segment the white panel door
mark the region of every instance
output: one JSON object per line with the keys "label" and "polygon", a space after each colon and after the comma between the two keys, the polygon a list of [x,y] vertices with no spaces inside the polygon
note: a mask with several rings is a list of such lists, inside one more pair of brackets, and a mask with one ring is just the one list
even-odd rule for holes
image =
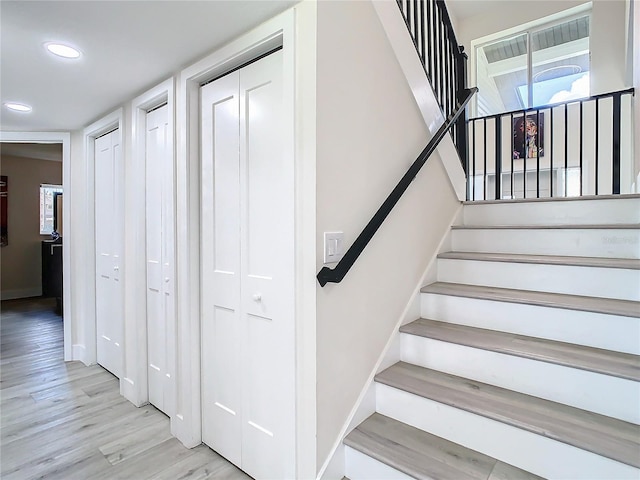
{"label": "white panel door", "polygon": [[293,478],[294,412],[293,170],[292,159],[284,154],[283,144],[284,128],[282,110],[282,53],[278,52],[202,88],[202,265],[203,441],[255,478]]}
{"label": "white panel door", "polygon": [[119,129],[95,139],[95,222],[96,244],[96,308],[97,362],[120,379],[122,372],[124,324],[123,311],[123,293],[120,270],[122,253],[122,178],[121,174],[122,147]]}
{"label": "white panel door", "polygon": [[201,92],[202,110],[201,124],[202,140],[201,191],[202,233],[202,295],[202,353],[203,441],[216,451],[236,465],[241,466],[241,383],[240,352],[241,336],[239,304],[240,292],[240,257],[239,154],[239,98],[238,85],[239,73],[235,72],[204,87]]}
{"label": "white panel door", "polygon": [[146,251],[147,273],[146,281],[148,357],[148,372],[149,402],[170,416],[171,412],[172,386],[171,371],[174,350],[169,343],[175,341],[174,321],[175,315],[174,276],[174,213],[173,190],[173,167],[168,117],[168,105],[148,112],[146,122]]}

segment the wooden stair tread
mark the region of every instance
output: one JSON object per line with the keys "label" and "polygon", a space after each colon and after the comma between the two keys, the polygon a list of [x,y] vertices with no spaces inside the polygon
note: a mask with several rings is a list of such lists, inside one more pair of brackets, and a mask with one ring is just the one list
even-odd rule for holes
{"label": "wooden stair tread", "polygon": [[555,229],[581,229],[585,230],[602,229],[606,230],[611,229],[629,229],[633,230],[640,229],[640,224],[557,224],[539,224],[523,225],[502,224],[498,225],[453,225],[451,230],[496,230],[535,230],[542,229],[546,230]]}
{"label": "wooden stair tread", "polygon": [[636,381],[640,381],[640,356],[545,339],[431,320],[421,318],[400,328],[400,332],[471,347],[575,368]]}
{"label": "wooden stair tread", "polygon": [[552,293],[512,289],[441,282],[436,282],[422,288],[421,293],[427,293],[506,302],[590,312],[640,318],[640,302],[625,300]]}
{"label": "wooden stair tread", "polygon": [[508,254],[504,253],[456,252],[445,252],[438,255],[438,258],[448,259],[499,262],[520,263],[571,266],[595,267],[640,270],[640,259],[611,258],[601,257],[556,256],[552,255]]}
{"label": "wooden stair tread", "polygon": [[507,479],[535,480],[541,478],[498,461],[493,458],[418,429],[375,412],[351,432],[345,439],[344,443],[349,446],[416,479],[461,480],[471,479],[478,480],[489,480],[497,477]]}
{"label": "wooden stair tread", "polygon": [[498,387],[402,362],[399,362],[375,376],[377,382],[457,408],[520,428],[635,467],[640,469],[640,426],[583,410]]}

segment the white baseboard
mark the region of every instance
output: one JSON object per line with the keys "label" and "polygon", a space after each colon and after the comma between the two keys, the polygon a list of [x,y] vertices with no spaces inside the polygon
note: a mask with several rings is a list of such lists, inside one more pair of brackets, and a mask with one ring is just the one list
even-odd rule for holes
{"label": "white baseboard", "polygon": [[120,394],[137,407],[140,407],[148,403],[147,401],[141,401],[136,390],[135,382],[131,379],[125,377],[120,380]]}
{"label": "white baseboard", "polygon": [[85,345],[81,344],[73,344],[72,347],[72,361],[82,361],[85,365],[89,366],[91,363],[87,361],[86,356],[86,349]]}
{"label": "white baseboard", "polygon": [[41,286],[39,287],[33,287],[21,289],[3,290],[0,294],[0,299],[3,300],[21,299],[22,298],[38,297],[42,296],[42,290]]}
{"label": "white baseboard", "polygon": [[191,430],[186,427],[184,415],[178,414],[171,417],[171,434],[175,437],[187,448],[193,448],[203,443],[201,438],[193,438],[189,433]]}

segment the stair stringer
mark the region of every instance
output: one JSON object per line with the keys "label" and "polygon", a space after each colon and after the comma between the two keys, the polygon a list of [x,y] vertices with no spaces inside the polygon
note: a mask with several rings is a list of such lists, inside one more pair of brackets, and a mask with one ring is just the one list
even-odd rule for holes
{"label": "stair stringer", "polygon": [[405,307],[367,380],[336,441],[331,450],[330,454],[317,475],[317,480],[341,480],[345,474],[345,451],[344,438],[357,426],[376,411],[376,387],[375,376],[382,371],[401,360],[401,335],[399,330],[401,326],[411,322],[420,317],[421,301],[421,289],[424,285],[435,281],[437,277],[437,258],[439,254],[451,249],[451,226],[458,224],[462,216],[463,205],[461,204],[450,220],[449,228],[441,240],[424,273],[414,288]]}

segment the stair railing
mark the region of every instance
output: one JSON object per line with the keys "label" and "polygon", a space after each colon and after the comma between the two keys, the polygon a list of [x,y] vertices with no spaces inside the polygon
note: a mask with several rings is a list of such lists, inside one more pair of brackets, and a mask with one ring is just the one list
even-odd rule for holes
{"label": "stair railing", "polygon": [[[463,46],[459,45],[444,0],[396,0],[414,44],[417,53],[445,118],[451,114],[456,107],[457,103],[462,102],[467,90],[467,57]],[[466,167],[467,149],[467,132],[465,115],[461,115],[450,131],[464,169]]]}
{"label": "stair railing", "polygon": [[323,267],[317,275],[318,282],[324,287],[328,282],[337,283],[341,282],[382,224],[409,186],[449,130],[462,115],[473,95],[477,92],[477,88],[467,89],[462,102],[457,104],[455,108],[431,139],[427,145],[398,183],[338,263],[335,268]]}
{"label": "stair railing", "polygon": [[543,106],[492,115],[468,120],[469,156],[467,170],[467,200],[495,200],[521,198],[574,197],[586,195],[617,194],[630,190],[633,174],[624,165],[631,165],[632,137],[631,126],[631,98],[634,94],[634,88]]}

